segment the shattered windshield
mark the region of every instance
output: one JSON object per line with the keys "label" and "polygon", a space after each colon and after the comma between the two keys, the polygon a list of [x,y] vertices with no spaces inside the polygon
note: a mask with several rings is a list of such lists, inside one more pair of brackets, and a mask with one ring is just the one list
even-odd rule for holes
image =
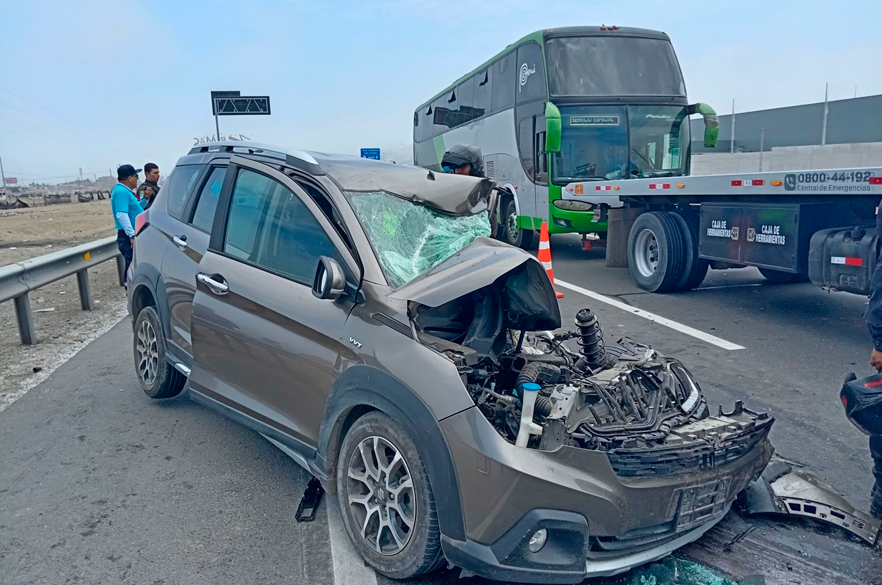
{"label": "shattered windshield", "polygon": [[484,212],[473,215],[449,215],[434,210],[424,205],[409,201],[383,191],[371,192],[356,192],[347,191],[346,195],[366,233],[389,284],[394,288],[400,287],[426,272],[461,250],[479,236],[490,236],[491,230],[488,215]]}

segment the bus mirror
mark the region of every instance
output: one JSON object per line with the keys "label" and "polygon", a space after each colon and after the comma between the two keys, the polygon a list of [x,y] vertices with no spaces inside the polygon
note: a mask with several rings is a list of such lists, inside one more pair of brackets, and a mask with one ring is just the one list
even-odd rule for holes
{"label": "bus mirror", "polygon": [[699,103],[688,106],[687,110],[689,115],[696,114],[702,115],[704,120],[705,125],[704,146],[708,148],[714,148],[717,144],[719,132],[719,120],[717,114],[709,105],[702,103]]}
{"label": "bus mirror", "polygon": [[545,151],[549,153],[556,153],[560,152],[561,144],[561,116],[558,107],[551,102],[547,102],[545,110],[546,126]]}

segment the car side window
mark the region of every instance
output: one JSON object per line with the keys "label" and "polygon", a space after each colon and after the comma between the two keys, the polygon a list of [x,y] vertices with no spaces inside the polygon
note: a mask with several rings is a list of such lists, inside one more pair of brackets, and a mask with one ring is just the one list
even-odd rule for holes
{"label": "car side window", "polygon": [[163,192],[165,190],[167,211],[169,215],[177,219],[181,220],[190,195],[199,176],[204,168],[204,165],[189,165],[176,167],[169,176],[167,183],[164,187]]}
{"label": "car side window", "polygon": [[297,195],[279,182],[249,170],[244,169],[239,172],[233,191],[223,249],[225,253],[306,285],[312,285],[319,257],[324,255],[335,259],[345,268],[345,263],[331,240],[315,217]]}
{"label": "car side window", "polygon": [[191,224],[195,227],[207,233],[211,232],[213,222],[226,171],[226,167],[215,167],[212,170],[199,195]]}

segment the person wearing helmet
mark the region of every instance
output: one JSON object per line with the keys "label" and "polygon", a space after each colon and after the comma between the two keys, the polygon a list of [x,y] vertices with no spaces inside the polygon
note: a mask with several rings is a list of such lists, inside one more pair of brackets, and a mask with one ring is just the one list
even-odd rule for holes
{"label": "person wearing helmet", "polygon": [[482,154],[480,148],[476,146],[471,146],[455,145],[445,153],[442,159],[442,168],[445,173],[452,173],[477,177],[484,177],[484,167]]}

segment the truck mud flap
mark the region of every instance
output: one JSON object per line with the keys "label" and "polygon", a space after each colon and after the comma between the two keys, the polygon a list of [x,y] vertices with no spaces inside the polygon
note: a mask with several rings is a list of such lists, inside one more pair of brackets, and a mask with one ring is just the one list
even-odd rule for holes
{"label": "truck mud flap", "polygon": [[821,230],[815,233],[811,239],[809,255],[809,277],[813,284],[825,288],[859,294],[869,294],[873,274],[877,260],[877,244],[874,226],[836,228]]}

